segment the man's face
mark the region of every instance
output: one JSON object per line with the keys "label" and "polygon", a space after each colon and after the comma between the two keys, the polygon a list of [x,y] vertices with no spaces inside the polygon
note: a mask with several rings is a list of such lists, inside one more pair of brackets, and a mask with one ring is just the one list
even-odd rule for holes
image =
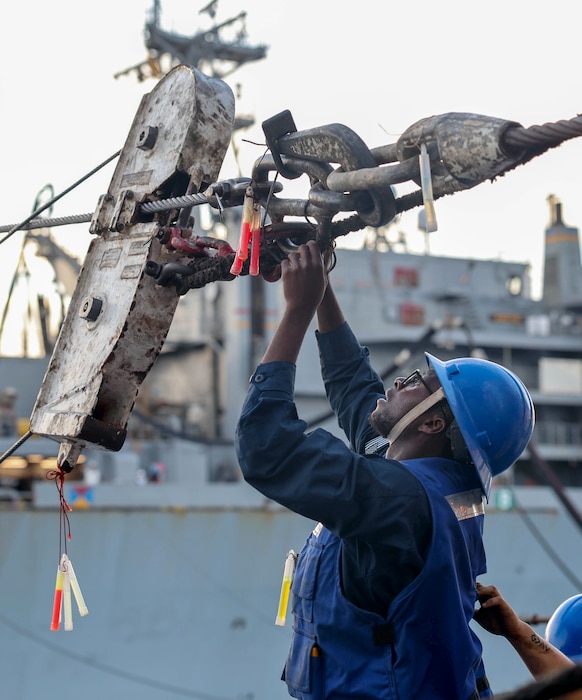
{"label": "man's face", "polygon": [[387,389],[385,397],[378,399],[376,407],[369,417],[369,421],[373,428],[383,437],[387,437],[390,432],[397,422],[415,406],[435,391],[440,385],[434,371],[429,370],[423,374],[417,370],[406,378],[400,377],[396,378],[393,386]]}

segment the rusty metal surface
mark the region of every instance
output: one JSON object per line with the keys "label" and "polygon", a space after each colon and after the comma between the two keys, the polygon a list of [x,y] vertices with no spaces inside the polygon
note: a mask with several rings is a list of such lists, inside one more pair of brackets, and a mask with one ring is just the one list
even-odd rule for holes
{"label": "rusty metal surface", "polygon": [[101,234],[93,240],[86,257],[69,309],[31,416],[31,431],[62,442],[60,461],[67,460],[73,467],[80,448],[89,443],[116,451],[124,443],[126,426],[138,389],[160,351],[172,320],[179,298],[174,289],[157,286],[143,271],[149,262],[162,263],[177,259],[156,241],[157,221],[135,222],[140,202],[161,192],[178,195],[197,191],[217,178],[229,142],[234,116],[234,100],[230,89],[221,81],[208,78],[191,68],[180,66],[169,74],[142,100],[106,195],[102,197],[93,217],[92,231]]}

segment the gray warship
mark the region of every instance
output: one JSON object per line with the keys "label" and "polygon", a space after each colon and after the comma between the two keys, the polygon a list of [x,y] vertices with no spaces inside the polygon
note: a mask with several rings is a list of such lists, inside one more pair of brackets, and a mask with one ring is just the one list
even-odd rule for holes
{"label": "gray warship", "polygon": [[[65,484],[65,496],[72,507],[70,552],[90,613],[76,620],[73,633],[48,631],[59,535],[59,498],[54,482],[44,478],[55,463],[58,445],[47,438],[33,437],[0,465],[2,485],[0,578],[5,597],[0,616],[0,645],[4,662],[3,683],[11,698],[73,698],[81,689],[85,696],[244,698],[287,697],[279,676],[285,656],[289,629],[274,625],[285,553],[300,547],[313,524],[266,500],[241,480],[231,438],[253,364],[276,323],[282,305],[280,285],[262,282],[262,319],[253,319],[257,281],[248,277],[185,296],[180,303],[164,348],[143,386],[121,451],[89,450]],[[580,538],[582,430],[582,272],[578,229],[565,224],[560,201],[549,197],[550,222],[546,228],[543,298],[531,299],[528,262],[466,259],[402,252],[384,231],[374,233],[360,250],[338,249],[333,283],[350,322],[388,382],[422,364],[425,349],[443,359],[471,354],[487,357],[513,369],[525,381],[534,399],[537,421],[532,445],[509,471],[496,479],[487,508],[485,532],[489,571],[486,580],[497,585],[522,616],[542,624],[561,601],[581,590]],[[297,371],[297,408],[309,425],[339,431],[327,410],[312,339],[303,348]],[[0,361],[0,385],[17,388],[16,414],[24,421],[30,413],[49,358],[4,357]],[[504,640],[481,632],[492,687],[508,690],[528,681],[528,673]],[[0,444],[7,451],[16,438],[6,435]]]}
{"label": "gray warship", "polygon": [[[257,277],[247,276],[194,289],[180,299],[162,350],[139,389],[122,447],[116,451],[87,447],[63,484],[62,496],[73,509],[68,515],[71,537],[67,547],[90,614],[73,616],[74,630],[50,631],[55,579],[63,533],[60,493],[52,475],[60,444],[35,434],[11,451],[27,431],[56,340],[49,331],[43,300],[36,298],[36,316],[43,349],[39,357],[0,357],[0,388],[7,415],[0,451],[11,454],[0,463],[0,579],[3,601],[0,610],[0,653],[4,696],[12,700],[130,698],[148,700],[187,697],[214,700],[270,700],[289,697],[280,677],[290,636],[289,625],[275,625],[285,557],[289,549],[299,550],[314,524],[264,498],[241,479],[231,439],[250,375],[274,329],[283,307],[280,285]],[[484,528],[489,570],[482,582],[495,584],[519,613],[543,632],[545,621],[562,600],[582,590],[582,565],[579,554],[582,531],[582,270],[578,227],[567,225],[559,196],[548,195],[549,221],[539,226],[545,242],[542,298],[532,298],[529,263],[409,253],[394,226],[369,227],[361,249],[337,248],[333,284],[348,319],[387,383],[423,365],[425,350],[445,360],[466,355],[485,357],[513,369],[529,387],[538,416],[532,443],[512,468],[494,481]],[[312,332],[297,363],[297,409],[310,428],[322,427],[341,436],[324,396]],[[509,691],[530,680],[527,670],[505,640],[476,629],[483,643],[488,676],[495,692]],[[54,269],[59,288],[72,295],[81,265],[57,245],[48,229],[28,237]],[[224,213],[224,237],[235,246],[241,217],[235,209]],[[152,42],[168,38],[151,30]]]}

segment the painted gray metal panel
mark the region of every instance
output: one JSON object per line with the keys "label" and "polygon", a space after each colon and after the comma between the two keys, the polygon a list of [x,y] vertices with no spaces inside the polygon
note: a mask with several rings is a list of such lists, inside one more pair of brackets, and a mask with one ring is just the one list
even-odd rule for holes
{"label": "painted gray metal panel", "polygon": [[0,657],[2,661],[2,696],[14,700],[63,700],[117,698],[155,699],[177,697],[264,700],[288,697],[280,678],[291,630],[274,626],[285,553],[291,548],[300,547],[313,524],[289,513],[244,512],[128,513],[122,511],[74,513],[72,520],[73,537],[68,551],[89,609],[89,616],[80,619],[74,610],[74,631],[49,632],[58,550],[58,512],[0,512],[0,589],[4,592],[0,616]]}
{"label": "painted gray metal panel", "polygon": [[[285,553],[291,548],[299,550],[314,523],[283,510],[233,510],[128,512],[122,510],[73,512],[69,553],[90,611],[88,616],[80,619],[74,609],[74,631],[49,632],[58,550],[58,510],[44,511],[0,511],[0,589],[3,593],[0,609],[0,650],[3,695],[14,700],[77,700],[80,694],[87,700],[139,698],[143,700],[178,697],[206,698],[210,700],[273,700],[288,697],[280,676],[289,643],[290,621],[284,629],[274,625]],[[579,591],[531,533],[523,516],[517,510],[501,511],[489,506],[485,525],[489,572],[482,580],[497,585],[521,615],[549,615],[562,600]],[[579,556],[582,535],[548,489],[518,488],[516,492],[547,541],[577,579],[582,579],[582,562]],[[506,641],[476,628],[484,646],[488,674],[496,692],[512,689],[530,680],[527,670]],[[582,507],[581,491],[570,490],[578,506]]]}

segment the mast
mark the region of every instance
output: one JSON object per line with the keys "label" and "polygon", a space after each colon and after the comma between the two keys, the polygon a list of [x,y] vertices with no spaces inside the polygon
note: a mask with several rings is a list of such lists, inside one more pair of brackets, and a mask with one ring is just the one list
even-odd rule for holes
{"label": "mast", "polygon": [[267,53],[267,45],[249,45],[247,41],[246,20],[246,11],[241,11],[235,16],[220,22],[215,22],[218,0],[212,0],[198,11],[199,15],[206,14],[212,19],[212,25],[207,29],[203,29],[190,36],[164,30],[161,25],[161,0],[154,0],[144,27],[144,39],[148,54],[145,60],[115,74],[115,79],[134,72],[140,82],[148,78],[159,79],[177,65],[182,64],[194,67],[211,77],[223,79],[234,72],[244,64],[265,58]]}
{"label": "mast", "polygon": [[547,198],[550,209],[550,222],[545,231],[545,245],[543,287],[543,302],[549,309],[558,308],[582,311],[582,264],[580,251],[579,228],[568,226],[564,223],[562,205],[558,197],[550,194]]}

